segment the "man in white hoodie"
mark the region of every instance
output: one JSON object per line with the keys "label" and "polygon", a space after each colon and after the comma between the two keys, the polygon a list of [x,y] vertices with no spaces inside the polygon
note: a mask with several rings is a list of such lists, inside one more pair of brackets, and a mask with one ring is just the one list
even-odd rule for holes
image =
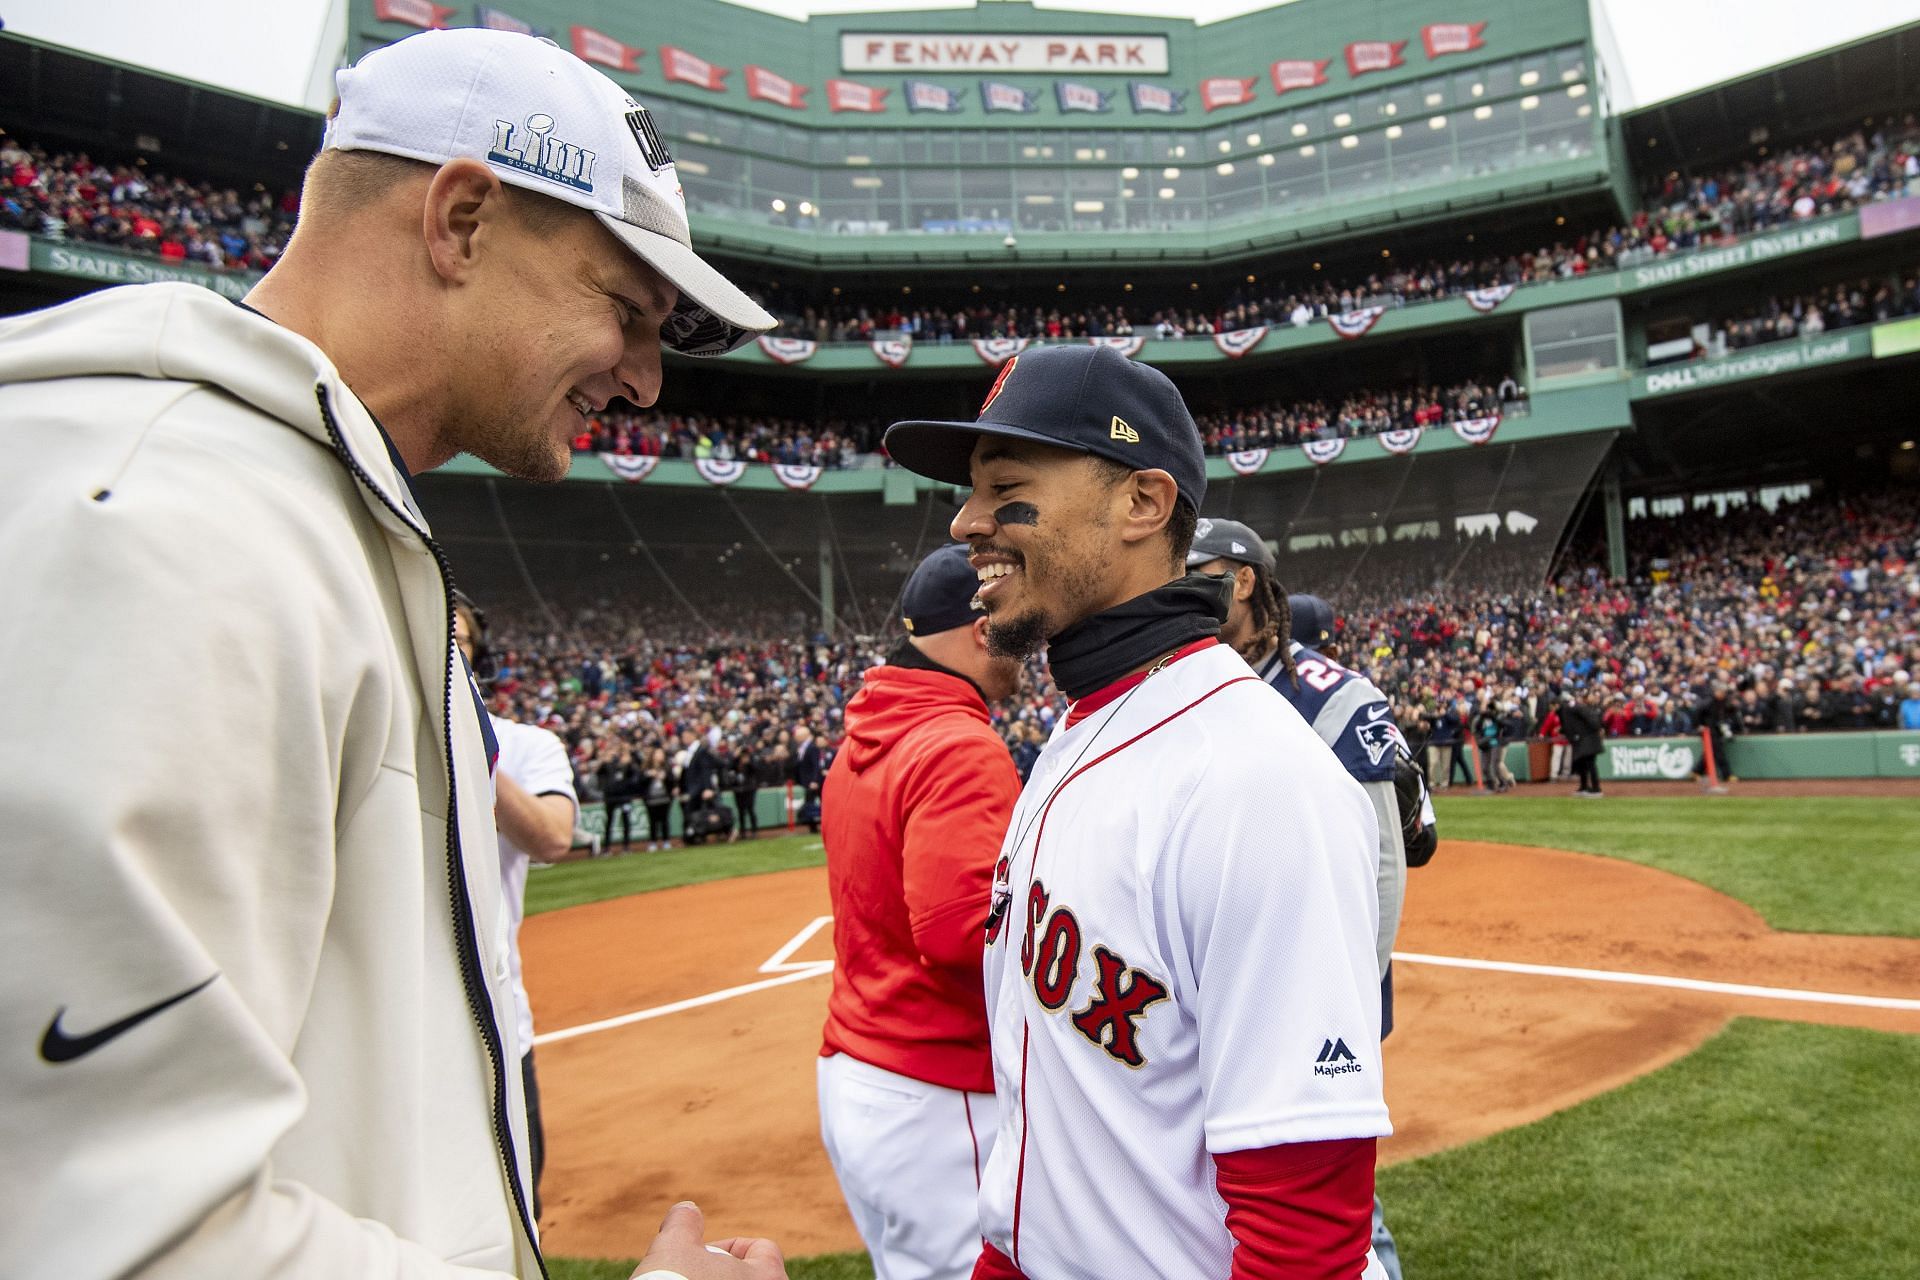
{"label": "man in white hoodie", "polygon": [[[528,1201],[525,1120],[489,780],[494,747],[469,674],[453,652],[449,568],[411,491],[411,475],[467,450],[518,476],[559,479],[584,409],[658,396],[662,344],[702,356],[731,350],[773,321],[692,252],[672,162],[643,108],[571,54],[529,37],[473,30],[422,33],[339,73],[340,102],[306,186],[300,227],[277,267],[239,308],[193,285],[110,290],[0,325],[0,663],[14,690],[0,747],[0,949],[0,1256],[17,1276],[417,1277],[543,1275]],[[641,1268],[659,1278],[771,1280],[784,1272],[772,1243],[739,1239],[704,1248],[699,1210],[676,1205]]]}

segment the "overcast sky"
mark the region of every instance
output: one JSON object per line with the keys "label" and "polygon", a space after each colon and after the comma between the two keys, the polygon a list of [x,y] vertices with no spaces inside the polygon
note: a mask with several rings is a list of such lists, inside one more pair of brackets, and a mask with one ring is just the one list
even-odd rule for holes
{"label": "overcast sky", "polygon": [[[271,100],[320,107],[330,98],[328,72],[345,38],[344,0],[0,0],[0,17],[7,29]],[[1616,110],[1656,101],[1920,18],[1920,0],[1592,0],[1597,20],[1611,27],[1620,54],[1610,86]],[[1259,0],[1037,0],[1040,8],[1156,16],[1191,16],[1204,23],[1269,7]],[[908,9],[972,10],[961,0],[727,0],[795,19],[814,13]],[[978,14],[956,13],[956,23],[990,23],[991,3]]]}

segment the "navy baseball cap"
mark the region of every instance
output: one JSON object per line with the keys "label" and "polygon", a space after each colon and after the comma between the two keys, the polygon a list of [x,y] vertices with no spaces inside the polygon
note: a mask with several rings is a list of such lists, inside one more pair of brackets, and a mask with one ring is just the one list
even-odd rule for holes
{"label": "navy baseball cap", "polygon": [[1199,432],[1178,390],[1165,375],[1106,346],[1077,344],[1030,349],[1005,361],[974,422],[910,421],[894,423],[883,437],[887,453],[909,470],[947,484],[971,485],[970,458],[980,436],[1027,440],[1109,459],[1135,470],[1163,469],[1175,479],[1180,496],[1197,512],[1205,495],[1205,461]]}
{"label": "navy baseball cap", "polygon": [[1275,568],[1275,557],[1265,541],[1246,524],[1226,519],[1202,518],[1197,522],[1193,541],[1185,564],[1191,568],[1219,559],[1259,566],[1271,571]]}
{"label": "navy baseball cap", "polygon": [[1287,598],[1291,619],[1291,640],[1312,648],[1333,638],[1335,615],[1330,605],[1322,598],[1309,594],[1290,594]]}
{"label": "navy baseball cap", "polygon": [[914,571],[903,588],[901,609],[905,628],[911,636],[925,637],[970,624],[983,614],[971,603],[979,588],[979,579],[969,560],[969,548],[958,543],[941,547],[926,558]]}

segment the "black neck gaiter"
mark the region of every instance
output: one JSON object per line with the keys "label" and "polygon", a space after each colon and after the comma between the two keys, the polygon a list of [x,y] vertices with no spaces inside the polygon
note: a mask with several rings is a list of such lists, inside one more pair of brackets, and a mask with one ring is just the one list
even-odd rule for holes
{"label": "black neck gaiter", "polygon": [[1156,658],[1201,639],[1218,635],[1228,613],[1232,578],[1194,573],[1071,625],[1048,641],[1048,660],[1054,681],[1075,702]]}

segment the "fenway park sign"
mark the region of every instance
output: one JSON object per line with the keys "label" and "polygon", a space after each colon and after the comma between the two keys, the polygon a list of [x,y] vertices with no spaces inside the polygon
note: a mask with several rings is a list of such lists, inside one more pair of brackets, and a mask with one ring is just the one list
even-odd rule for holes
{"label": "fenway park sign", "polygon": [[873,32],[841,34],[841,69],[846,72],[937,71],[1072,72],[1083,74],[1166,74],[1169,68],[1168,38],[1156,35],[1024,35],[961,33],[946,34]]}

